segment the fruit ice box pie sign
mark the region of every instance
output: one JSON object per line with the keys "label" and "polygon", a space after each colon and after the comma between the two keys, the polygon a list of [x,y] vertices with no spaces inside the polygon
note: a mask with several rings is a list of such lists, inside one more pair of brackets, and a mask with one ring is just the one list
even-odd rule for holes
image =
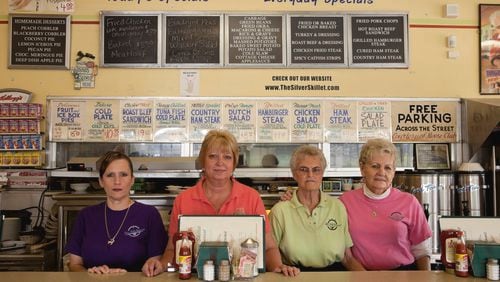
{"label": "fruit ice box pie sign", "polygon": [[70,31],[70,15],[30,14],[11,14],[9,17],[9,68],[44,69],[69,69]]}

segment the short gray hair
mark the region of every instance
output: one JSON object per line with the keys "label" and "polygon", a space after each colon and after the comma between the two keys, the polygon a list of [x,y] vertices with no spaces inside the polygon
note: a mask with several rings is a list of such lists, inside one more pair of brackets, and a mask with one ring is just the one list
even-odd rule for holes
{"label": "short gray hair", "polygon": [[397,149],[393,143],[386,139],[380,138],[373,139],[369,139],[362,147],[359,158],[359,165],[361,166],[371,160],[374,153],[386,153],[394,157],[394,163],[397,156]]}
{"label": "short gray hair", "polygon": [[302,145],[296,149],[295,150],[292,155],[290,159],[290,166],[291,170],[293,170],[297,169],[297,165],[299,160],[303,159],[306,156],[311,156],[315,157],[315,156],[319,157],[321,162],[321,166],[323,170],[326,168],[327,162],[326,164],[326,159],[322,151],[318,148],[314,146],[308,145]]}

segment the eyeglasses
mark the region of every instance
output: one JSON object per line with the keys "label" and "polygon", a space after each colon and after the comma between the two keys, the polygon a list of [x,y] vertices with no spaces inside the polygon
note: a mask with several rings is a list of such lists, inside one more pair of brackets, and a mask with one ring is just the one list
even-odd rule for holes
{"label": "eyeglasses", "polygon": [[296,170],[301,174],[308,175],[311,171],[313,175],[321,175],[323,173],[323,169],[320,167],[315,167],[311,168],[307,167],[300,167]]}

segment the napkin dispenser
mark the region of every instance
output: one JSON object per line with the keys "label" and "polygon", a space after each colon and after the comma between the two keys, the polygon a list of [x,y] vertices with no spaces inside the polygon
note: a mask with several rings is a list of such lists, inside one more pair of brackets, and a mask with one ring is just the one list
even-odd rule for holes
{"label": "napkin dispenser", "polygon": [[203,265],[206,260],[212,260],[217,269],[216,272],[221,260],[229,260],[230,262],[229,249],[228,242],[214,241],[206,241],[200,243],[198,254],[196,266],[199,279],[203,279]]}

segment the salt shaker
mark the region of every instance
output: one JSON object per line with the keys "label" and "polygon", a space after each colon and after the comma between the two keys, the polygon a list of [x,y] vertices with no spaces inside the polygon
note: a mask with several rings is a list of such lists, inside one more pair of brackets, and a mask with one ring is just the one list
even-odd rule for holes
{"label": "salt shaker", "polygon": [[486,265],[487,279],[489,280],[496,281],[500,280],[500,275],[499,271],[500,267],[499,268],[498,260],[493,258],[489,258]]}
{"label": "salt shaker", "polygon": [[212,260],[207,260],[203,266],[203,280],[206,281],[214,281],[215,272],[214,265]]}

